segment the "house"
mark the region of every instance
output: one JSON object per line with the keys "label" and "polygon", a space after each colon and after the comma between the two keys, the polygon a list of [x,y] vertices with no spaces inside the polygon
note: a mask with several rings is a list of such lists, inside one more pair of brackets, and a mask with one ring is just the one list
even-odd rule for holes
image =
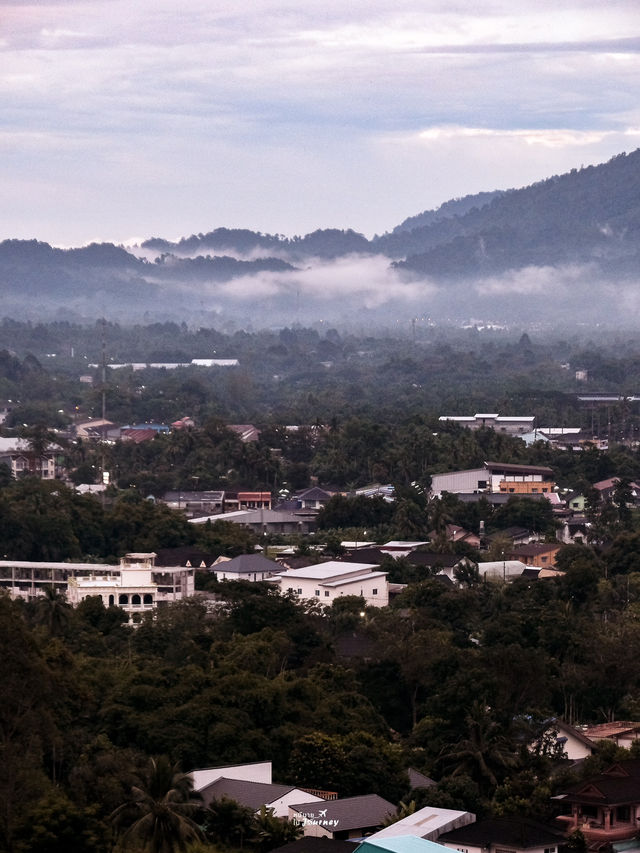
{"label": "house", "polygon": [[155,566],[155,553],[130,553],[121,558],[119,565],[0,560],[0,587],[7,589],[11,597],[30,599],[44,594],[45,590],[54,587],[57,591],[65,594],[70,604],[76,607],[84,598],[99,596],[105,607],[120,606],[134,622],[134,616],[195,594],[194,569],[180,566],[170,567]]}
{"label": "house", "polygon": [[216,576],[219,581],[243,580],[255,582],[265,580],[281,573],[282,569],[281,565],[264,557],[260,554],[242,554],[232,559],[217,563],[215,567]]}
{"label": "house", "polygon": [[345,595],[361,596],[368,606],[385,607],[389,602],[389,590],[386,572],[380,571],[377,564],[352,563],[332,561],[280,573],[274,580],[278,580],[282,593],[287,591],[304,599],[313,599],[330,606],[335,599]]}
{"label": "house", "polygon": [[322,509],[332,496],[332,494],[317,486],[314,486],[297,493],[294,498],[298,508],[303,509],[311,509],[318,510]]}
{"label": "house", "polygon": [[533,495],[548,494],[552,492],[554,486],[552,469],[545,466],[523,465],[493,462],[485,462],[482,467],[461,471],[436,474],[432,475],[431,493],[438,497],[442,492],[459,493],[493,493],[500,492],[504,494]]}
{"label": "house", "polygon": [[109,431],[117,428],[116,424],[108,420],[100,418],[96,418],[80,423],[76,423],[73,427],[73,432],[75,436],[83,441],[91,441],[104,440],[109,437]]}
{"label": "house", "polygon": [[[445,527],[445,536],[447,541],[454,542],[464,542],[473,548],[479,548],[481,543],[478,535],[463,528],[458,525],[448,523]],[[432,540],[437,538],[437,532],[434,530],[428,534]]]}
{"label": "house", "polygon": [[396,806],[376,794],[370,794],[340,799],[329,800],[322,802],[308,800],[289,806],[289,820],[297,822],[301,825],[305,836],[327,837],[344,840],[351,838],[360,838],[371,833],[381,827],[385,820],[396,812]]}
{"label": "house", "polygon": [[591,525],[584,515],[576,515],[570,518],[563,519],[560,525],[556,531],[556,537],[562,544],[587,544]]}
{"label": "house", "polygon": [[12,437],[0,437],[0,464],[5,464],[10,470],[13,478],[18,478],[22,476],[31,474],[44,479],[54,479],[62,473],[64,461],[61,448],[53,444],[49,443],[39,456],[35,457],[30,443],[27,439]]}
{"label": "house", "polygon": [[511,817],[484,820],[469,824],[440,835],[438,842],[447,848],[465,853],[557,853],[565,841],[563,833],[557,829],[530,819]]}
{"label": "house", "polygon": [[529,566],[540,568],[547,568],[555,566],[555,558],[561,546],[559,543],[542,543],[538,542],[520,546],[511,551],[506,555],[512,560],[519,560]]}
{"label": "house", "polygon": [[568,788],[553,798],[571,811],[559,816],[555,819],[563,825],[567,834],[579,828],[590,846],[599,846],[604,843],[613,843],[635,838],[637,834],[640,817],[640,759],[629,759],[613,765],[603,772]]}
{"label": "house", "polygon": [[497,531],[487,537],[490,543],[496,540],[504,541],[507,540],[514,546],[526,545],[540,540],[541,534],[530,530],[526,528],[517,526],[514,526]]}
{"label": "house", "polygon": [[205,807],[209,807],[214,800],[229,799],[258,812],[262,806],[273,810],[276,817],[287,818],[289,814],[289,806],[303,798],[309,801],[309,806],[319,803],[324,805],[326,801],[321,798],[295,786],[227,778],[221,777],[198,790]]}
{"label": "house", "polygon": [[584,726],[582,730],[587,737],[593,741],[597,741],[605,739],[614,741],[617,745],[628,749],[640,736],[640,722],[620,721],[612,721],[614,722]]}
{"label": "house", "polygon": [[[189,519],[191,523],[202,524],[208,521],[212,523],[219,520],[226,522],[245,525],[261,535],[266,533],[283,534],[299,533],[304,534],[313,532],[316,526],[314,517],[287,512],[283,512],[269,509],[249,510],[237,511],[201,516]],[[225,496],[225,507],[228,500]]]}
{"label": "house", "polygon": [[171,423],[171,430],[177,431],[194,428],[195,424],[194,420],[189,416],[183,416],[183,417]]}
{"label": "house", "polygon": [[478,562],[478,570],[480,579],[484,580],[499,581],[511,580],[522,576],[527,567],[524,563],[518,560],[506,560],[482,562]]}
{"label": "house", "polygon": [[227,428],[236,434],[243,443],[255,442],[259,440],[260,436],[260,431],[253,424],[228,424]]}
{"label": "house", "polygon": [[474,814],[470,812],[427,806],[400,820],[375,832],[368,840],[373,841],[401,836],[415,836],[432,842],[439,841],[441,835],[448,832],[475,822],[476,818]]}
{"label": "house", "polygon": [[573,761],[580,761],[588,757],[593,754],[595,747],[595,742],[586,735],[583,730],[574,727],[559,720],[553,720],[551,724],[545,733],[545,736],[549,736],[554,739],[556,745],[561,749],[568,760]]}
{"label": "house", "polygon": [[261,509],[271,509],[271,493],[266,491],[252,492],[238,492],[237,497],[240,510]]}
{"label": "house", "polygon": [[225,492],[218,490],[179,490],[177,491],[168,491],[163,494],[161,501],[171,508],[179,510],[191,516],[224,512],[225,504]]}

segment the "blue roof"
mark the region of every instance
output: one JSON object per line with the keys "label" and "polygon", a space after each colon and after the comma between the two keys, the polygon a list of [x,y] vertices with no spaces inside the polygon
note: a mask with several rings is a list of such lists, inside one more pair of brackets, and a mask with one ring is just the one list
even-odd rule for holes
{"label": "blue roof", "polygon": [[418,836],[410,835],[397,836],[377,839],[368,839],[361,844],[357,849],[356,853],[379,853],[380,849],[396,853],[441,853],[448,849],[441,845],[424,839]]}

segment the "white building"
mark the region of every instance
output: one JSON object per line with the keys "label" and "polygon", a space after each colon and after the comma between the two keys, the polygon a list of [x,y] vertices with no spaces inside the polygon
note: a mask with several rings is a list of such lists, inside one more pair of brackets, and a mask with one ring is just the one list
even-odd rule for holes
{"label": "white building", "polygon": [[493,462],[486,462],[480,468],[437,474],[432,475],[431,492],[438,497],[442,492],[457,493],[477,493],[538,494],[550,494],[553,489],[553,470],[545,466],[524,465]]}
{"label": "white building", "polygon": [[336,598],[346,595],[362,596],[368,606],[386,607],[389,602],[389,595],[387,573],[380,571],[377,564],[351,563],[332,561],[316,565],[284,572],[273,579],[279,581],[281,592],[290,592],[304,599],[315,599],[326,605],[331,605]]}
{"label": "white building", "polygon": [[129,614],[130,620],[135,615],[193,595],[195,591],[194,581],[195,569],[190,567],[158,567],[154,565],[156,553],[130,553],[121,559],[118,565],[0,560],[0,588],[6,588],[12,598],[33,598],[43,594],[47,588],[54,587],[57,591],[65,594],[69,603],[76,606],[88,596],[99,596],[105,607],[118,606]]}
{"label": "white building", "polygon": [[513,435],[517,435],[530,432],[533,428],[534,420],[534,416],[502,416],[497,413],[477,413],[472,416],[439,416],[439,422],[453,422],[458,424],[463,427],[475,430],[482,428],[491,428],[497,431]]}

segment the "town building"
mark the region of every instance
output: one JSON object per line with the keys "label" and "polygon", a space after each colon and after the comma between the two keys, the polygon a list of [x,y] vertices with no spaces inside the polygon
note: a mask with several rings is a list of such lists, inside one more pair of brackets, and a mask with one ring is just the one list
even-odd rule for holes
{"label": "town building", "polygon": [[335,599],[345,595],[361,596],[365,601],[366,605],[380,607],[388,606],[389,600],[389,588],[386,572],[380,571],[377,564],[370,564],[331,561],[285,572],[273,578],[280,583],[281,592],[289,592],[303,599],[313,599],[330,606]]}
{"label": "town building", "polygon": [[548,495],[554,491],[553,470],[545,466],[524,465],[494,462],[485,462],[482,467],[462,471],[439,473],[432,476],[431,492],[438,497],[442,492],[457,493],[483,493],[490,494],[499,493],[507,495]]}
{"label": "town building", "polygon": [[520,435],[532,432],[535,416],[502,416],[497,413],[477,413],[472,416],[439,416],[439,422],[453,422],[463,427],[474,430],[488,428],[511,435]]}
{"label": "town building", "polygon": [[69,604],[76,606],[87,597],[98,596],[105,607],[114,606],[122,607],[133,622],[135,616],[193,595],[195,591],[194,581],[195,569],[187,567],[155,567],[155,553],[129,553],[116,565],[57,562],[47,562],[4,560],[0,561],[0,588],[6,589],[12,598],[31,599],[44,594],[46,590],[51,588],[66,595]]}

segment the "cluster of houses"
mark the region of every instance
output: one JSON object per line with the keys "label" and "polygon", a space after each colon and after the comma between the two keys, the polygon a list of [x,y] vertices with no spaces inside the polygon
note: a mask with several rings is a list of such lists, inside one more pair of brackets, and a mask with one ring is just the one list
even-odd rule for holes
{"label": "cluster of houses", "polygon": [[[190,773],[194,789],[207,807],[222,799],[233,800],[257,812],[263,807],[272,810],[276,817],[299,824],[303,833],[301,841],[288,844],[282,851],[305,853],[346,853],[357,850],[362,853],[443,853],[446,849],[466,853],[559,853],[566,848],[569,837],[579,829],[588,850],[621,853],[636,850],[640,812],[640,760],[630,759],[615,763],[603,772],[566,788],[553,798],[558,815],[550,825],[526,818],[514,817],[480,820],[472,812],[428,806],[399,819],[396,806],[375,793],[343,798],[337,792],[273,783],[271,761],[194,770]],[[610,739],[618,743],[632,743],[640,733],[640,723],[622,722],[576,729],[558,721],[550,721],[550,730],[563,750],[564,764],[582,761],[592,753],[597,740]],[[437,783],[411,768],[407,773],[407,786],[412,793]]]}

